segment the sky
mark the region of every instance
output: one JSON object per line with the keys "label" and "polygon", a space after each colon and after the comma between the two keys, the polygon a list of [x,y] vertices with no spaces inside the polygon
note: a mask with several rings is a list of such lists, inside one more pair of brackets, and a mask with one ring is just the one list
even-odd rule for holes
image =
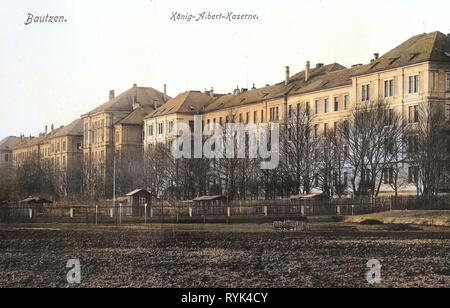
{"label": "sky", "polygon": [[[450,32],[450,1],[388,0],[369,1],[363,0],[233,0],[221,1],[189,0],[20,0],[14,1],[0,0],[0,140],[9,135],[36,135],[44,131],[45,125],[58,127],[69,123],[107,100],[111,88],[117,95],[136,84],[162,90],[165,83],[169,95],[173,97],[187,90],[204,90],[213,87],[216,93],[228,93],[238,86],[242,88],[260,87],[282,81],[286,66],[290,66],[291,75],[303,69],[308,59],[312,64],[337,62],[348,67],[357,63],[368,63],[375,53],[384,54],[412,36],[425,32],[440,31],[446,34]],[[256,15],[258,19],[237,21],[217,20],[188,21],[184,20],[171,21],[173,13],[198,15],[203,12],[247,14]],[[66,22],[25,24],[29,13],[35,16],[64,16]]]}

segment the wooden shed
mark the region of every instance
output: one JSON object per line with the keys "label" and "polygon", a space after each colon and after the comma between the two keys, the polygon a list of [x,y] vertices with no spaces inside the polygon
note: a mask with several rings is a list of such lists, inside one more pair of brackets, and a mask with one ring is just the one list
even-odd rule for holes
{"label": "wooden shed", "polygon": [[151,205],[151,201],[152,195],[151,193],[144,189],[137,189],[125,195],[128,199],[127,205],[131,207],[131,212],[132,216],[144,216],[145,206],[146,203],[148,207],[149,206]]}

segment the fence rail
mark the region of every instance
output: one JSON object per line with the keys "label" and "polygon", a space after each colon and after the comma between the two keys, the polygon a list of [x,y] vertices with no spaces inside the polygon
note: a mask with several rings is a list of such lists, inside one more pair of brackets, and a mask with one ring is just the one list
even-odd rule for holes
{"label": "fence rail", "polygon": [[173,201],[158,201],[148,205],[131,206],[119,204],[113,205],[103,202],[92,205],[62,205],[54,204],[48,205],[34,204],[9,203],[0,205],[0,223],[27,222],[59,222],[100,223],[150,222],[155,221],[169,222],[192,221],[227,221],[235,219],[251,219],[291,218],[309,216],[332,215],[354,215],[393,210],[450,210],[450,196],[431,198],[394,197],[384,198],[377,198],[376,200],[364,199],[309,200],[268,200],[234,201],[226,203],[212,202],[200,203]]}

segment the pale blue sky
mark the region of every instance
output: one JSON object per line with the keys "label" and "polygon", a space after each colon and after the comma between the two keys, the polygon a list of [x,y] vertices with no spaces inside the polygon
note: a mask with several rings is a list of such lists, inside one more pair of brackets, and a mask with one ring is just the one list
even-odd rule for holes
{"label": "pale blue sky", "polygon": [[[367,63],[376,51],[382,54],[414,35],[438,30],[445,33],[450,32],[450,1],[402,1],[384,0],[380,1],[252,0],[205,1],[201,0],[180,1],[172,0],[22,0],[15,1],[0,0],[0,140],[8,135],[31,134],[35,135],[44,130],[45,125],[63,126],[107,100],[109,89],[115,89],[116,95],[135,84],[162,89],[164,83],[168,84],[168,94],[174,96],[187,89],[200,90],[213,86],[216,92],[229,93],[236,87],[251,87],[254,82],[257,87],[284,80],[284,66],[290,65],[292,74],[304,68],[305,61],[329,63],[335,61],[347,66],[357,63]],[[191,22],[174,22],[169,20],[173,12],[197,14],[204,11],[258,14],[259,20],[234,22],[219,21]],[[65,15],[68,23],[24,25],[28,12],[37,15]]]}

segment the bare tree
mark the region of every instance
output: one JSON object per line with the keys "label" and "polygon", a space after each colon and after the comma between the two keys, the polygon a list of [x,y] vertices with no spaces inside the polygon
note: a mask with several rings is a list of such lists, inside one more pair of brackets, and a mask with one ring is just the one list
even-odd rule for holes
{"label": "bare tree", "polygon": [[449,134],[446,125],[445,113],[441,105],[428,103],[420,105],[414,116],[416,121],[408,125],[407,133],[408,151],[407,156],[411,168],[416,168],[418,175],[418,180],[416,184],[419,192],[425,196],[434,196],[439,192],[442,182],[445,168],[448,167],[448,157],[446,151],[447,141]]}
{"label": "bare tree", "polygon": [[350,119],[343,124],[342,129],[342,134],[348,147],[347,162],[351,168],[352,172],[351,182],[353,191],[356,195],[370,195],[373,199],[378,195],[382,181],[382,174],[385,167],[390,165],[396,158],[396,151],[393,150],[398,140],[400,140],[404,130],[404,123],[400,115],[394,112],[390,107],[388,103],[383,100],[378,100],[365,103],[357,104],[353,110]]}

